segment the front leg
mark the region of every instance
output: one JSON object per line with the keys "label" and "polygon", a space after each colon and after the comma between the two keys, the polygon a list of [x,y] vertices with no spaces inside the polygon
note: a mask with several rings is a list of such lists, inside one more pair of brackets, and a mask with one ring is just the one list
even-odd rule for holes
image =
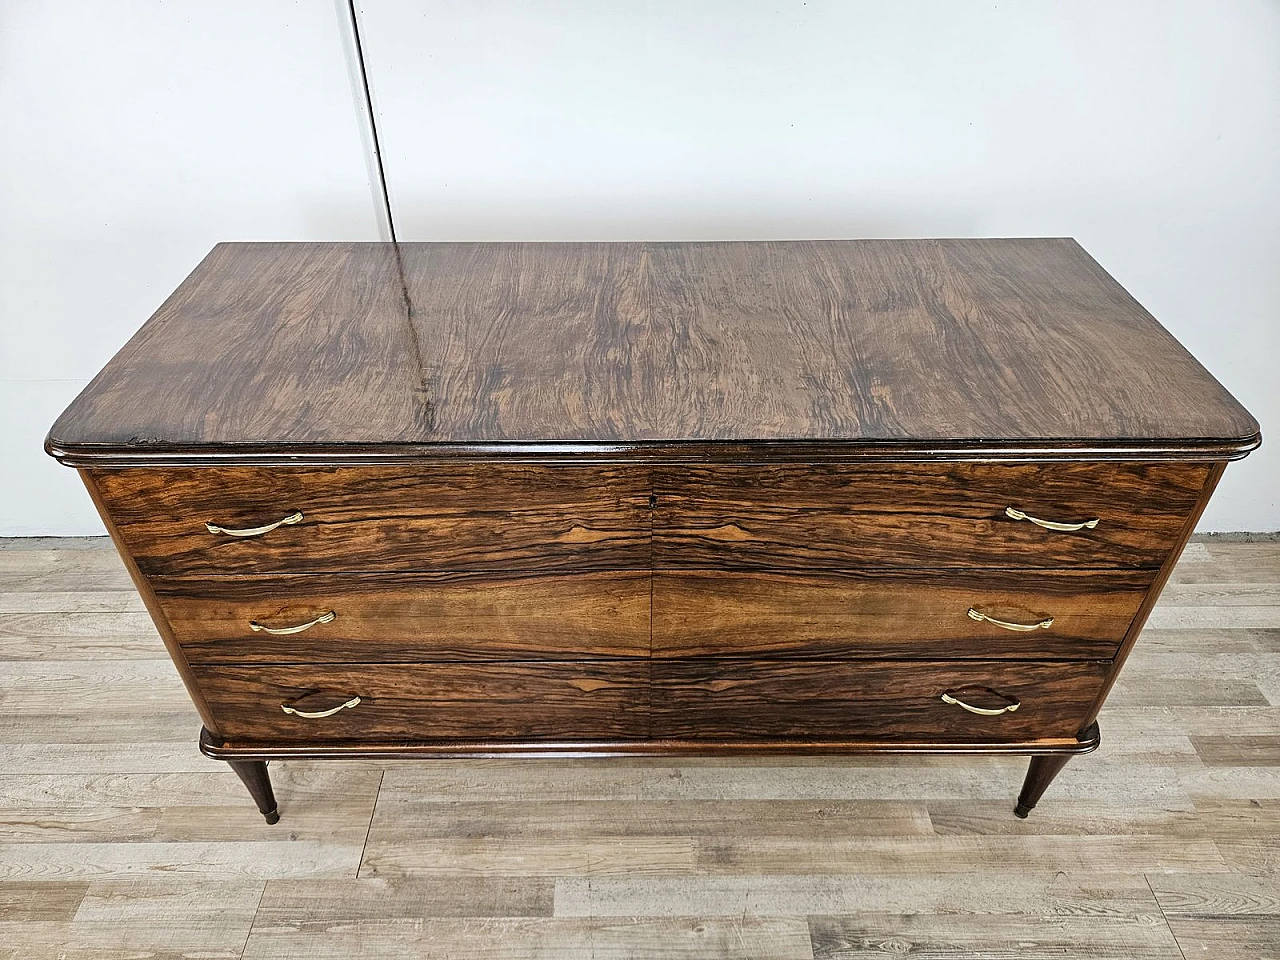
{"label": "front leg", "polygon": [[262,761],[246,761],[227,760],[229,764],[248,789],[258,808],[268,824],[276,824],[280,819],[269,776],[266,763]]}
{"label": "front leg", "polygon": [[[1014,811],[1016,816],[1025,819],[1038,802],[1049,785],[1075,753],[1033,756]],[[1082,749],[1078,753],[1087,753],[1095,750],[1101,741],[1096,721],[1080,731],[1078,737]]]}
{"label": "front leg", "polygon": [[1071,754],[1033,756],[1014,811],[1016,816],[1025,819],[1037,803],[1051,782],[1071,758]]}

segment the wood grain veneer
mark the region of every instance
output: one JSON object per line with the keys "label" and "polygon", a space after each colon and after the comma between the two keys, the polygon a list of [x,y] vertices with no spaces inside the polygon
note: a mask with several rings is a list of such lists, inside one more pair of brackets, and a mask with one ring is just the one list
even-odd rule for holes
{"label": "wood grain veneer", "polygon": [[[936,658],[941,650],[949,657],[1041,659],[1107,659],[1114,656],[1146,594],[1151,577],[1144,572],[978,570],[972,571],[875,570],[822,572],[657,571],[653,581],[653,656],[808,656]],[[1027,632],[1013,631],[968,617],[970,609],[1013,623],[1034,624],[1051,617],[1052,625]]]}
{"label": "wood grain veneer", "polygon": [[[1085,714],[1108,672],[1108,663],[1092,661],[1054,663],[991,661],[937,661],[929,662],[810,660],[765,662],[718,658],[653,662],[652,735],[659,738],[702,740],[792,738],[805,737],[809,739],[992,742],[1075,736],[1081,729]],[[940,699],[948,691],[977,707],[995,709],[1017,700],[1018,709],[998,716],[978,716]]]}
{"label": "wood grain veneer", "polygon": [[[542,739],[642,739],[649,734],[648,661],[583,661],[572,662],[364,664],[193,665],[224,736],[302,742],[309,740],[441,740],[478,737],[505,740]],[[306,706],[319,713],[355,696],[361,697],[360,705],[320,719],[308,719],[283,713],[282,704],[310,699]]]}
{"label": "wood grain veneer", "polygon": [[[279,758],[858,751],[994,752],[1036,757],[1016,810],[1025,816],[1069,756],[1098,745],[1097,713],[1225,465],[1261,442],[1257,422],[1073,240],[1047,239],[574,244],[220,244],[52,426],[45,449],[82,472],[205,722],[204,752],[233,762],[268,821],[278,816],[264,761]],[[981,716],[941,698],[962,693],[978,709],[1019,702],[1017,711]],[[1053,623],[1018,633],[967,616],[970,607],[1011,624]]]}
{"label": "wood grain veneer", "polygon": [[[1111,566],[1160,567],[1170,553],[1205,484],[1209,466],[1200,463],[902,464],[755,464],[655,467],[654,490],[663,509],[654,513],[654,556],[656,565],[795,568],[877,565],[1062,567],[1067,566]],[[1006,515],[1008,506],[1049,521],[1099,521],[1095,528],[1066,533],[1050,531]]]}
{"label": "wood grain veneer", "polygon": [[[650,650],[650,577],[642,572],[581,572],[568,575],[420,574],[333,574],[185,579],[157,578],[152,582],[161,607],[187,659],[194,663],[405,661],[469,659],[511,660],[561,658],[648,657]],[[330,612],[335,618],[297,634],[275,635],[250,627],[251,622],[276,629],[309,622]]]}
{"label": "wood grain veneer", "polygon": [[219,244],[54,425],[49,446],[65,457],[172,451],[238,453],[375,448],[391,457],[413,445],[702,443],[798,441],[933,446],[970,442],[985,447],[1139,444],[1157,450],[1214,440],[1240,451],[1257,444],[1258,424],[1126,291],[1070,238],[662,243]]}
{"label": "wood grain veneer", "polygon": [[[90,473],[139,566],[148,573],[165,575],[314,572],[368,569],[399,570],[534,569],[560,566],[646,569],[649,563],[649,511],[646,475],[631,468],[607,465],[539,465],[487,463],[401,467],[320,469],[238,468],[100,470]],[[240,538],[208,532],[205,521],[232,528],[259,527],[298,511],[303,520],[260,537]]]}

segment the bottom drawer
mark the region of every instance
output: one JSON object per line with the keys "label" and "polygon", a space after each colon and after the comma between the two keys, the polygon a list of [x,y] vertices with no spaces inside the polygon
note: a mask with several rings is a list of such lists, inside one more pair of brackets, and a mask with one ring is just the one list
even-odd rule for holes
{"label": "bottom drawer", "polygon": [[[653,738],[688,740],[914,741],[924,743],[992,743],[1075,737],[1106,675],[1110,662],[912,661],[768,661],[707,659],[654,662],[651,731]],[[980,715],[942,699],[944,694],[980,710],[1003,711],[993,715]]]}
{"label": "bottom drawer", "polygon": [[192,666],[223,737],[276,742],[352,740],[608,740],[644,738],[648,733],[648,661],[558,662]]}

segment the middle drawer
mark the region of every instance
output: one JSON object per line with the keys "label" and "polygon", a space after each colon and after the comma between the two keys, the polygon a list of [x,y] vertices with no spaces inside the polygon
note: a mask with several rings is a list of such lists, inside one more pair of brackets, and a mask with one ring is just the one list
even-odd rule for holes
{"label": "middle drawer", "polygon": [[591,572],[561,575],[400,574],[310,575],[194,579],[156,578],[151,582],[171,629],[192,663],[239,663],[561,659],[649,656],[650,648],[650,576],[644,572]]}
{"label": "middle drawer", "polygon": [[653,588],[653,654],[655,658],[727,656],[773,657],[790,656],[928,658],[1108,659],[1113,657],[1146,595],[1151,576],[1146,571],[907,570],[871,569],[855,571],[657,571]]}
{"label": "middle drawer", "polygon": [[174,634],[192,663],[364,662],[729,656],[776,657],[835,656],[839,657],[1104,659],[1113,657],[1147,592],[1149,576],[1143,571],[867,570],[834,572],[657,571],[602,571],[567,574],[324,574],[271,577],[155,578],[151,583]]}

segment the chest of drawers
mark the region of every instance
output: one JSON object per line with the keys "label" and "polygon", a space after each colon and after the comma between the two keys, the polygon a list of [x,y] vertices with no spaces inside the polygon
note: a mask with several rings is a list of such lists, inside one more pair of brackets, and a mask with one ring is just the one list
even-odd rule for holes
{"label": "chest of drawers", "polygon": [[1257,422],[1161,327],[1071,240],[580,244],[220,244],[56,422],[45,446],[81,473],[187,686],[204,726],[201,749],[235,767],[269,821],[279,818],[264,760],[318,758],[753,752],[1001,752],[1033,758],[1016,812],[1024,817],[1068,758],[1098,745],[1097,713],[1225,466],[1260,443]]}

